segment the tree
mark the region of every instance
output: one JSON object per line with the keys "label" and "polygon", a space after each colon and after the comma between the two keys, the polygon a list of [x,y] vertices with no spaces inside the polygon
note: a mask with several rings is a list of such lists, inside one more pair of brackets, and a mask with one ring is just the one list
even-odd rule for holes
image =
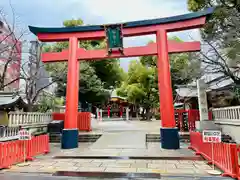
{"label": "tree", "polygon": [[[12,91],[21,96],[27,103],[28,108],[26,109],[29,111],[34,111],[34,106],[45,89],[54,84],[54,81],[49,80],[50,78],[44,70],[41,60],[40,56],[41,46],[38,42],[31,42],[31,47],[22,48],[29,43],[24,37],[28,31],[21,27],[17,20],[18,18],[10,1],[9,2],[12,14],[8,14],[8,16],[4,13],[3,8],[0,8],[0,56],[1,61],[0,66],[0,90]],[[56,76],[60,77],[61,73]],[[8,19],[12,16],[12,20]],[[21,81],[24,83],[21,85]],[[27,48],[27,52],[25,51]]]}
{"label": "tree", "polygon": [[[149,119],[150,115],[149,110],[152,108],[159,108],[159,100],[158,81],[157,58],[156,56],[144,56],[140,57],[140,61],[132,61],[129,66],[129,70],[126,78],[123,82],[121,87],[117,91],[119,95],[127,97],[128,101],[144,108],[146,113],[146,118]],[[173,89],[173,93],[175,96],[175,89],[177,85],[186,84],[190,82],[201,74],[200,63],[193,58],[194,53],[183,53],[179,54],[170,54],[170,64],[171,76]],[[182,42],[178,37],[174,37],[170,39],[175,41]]]}
{"label": "tree", "polygon": [[[173,91],[174,96],[175,94],[175,90],[178,84],[179,85],[186,84],[190,82],[200,76],[201,76],[201,63],[194,58],[196,57],[195,53],[179,53],[177,54],[173,54],[169,55],[170,64],[171,76]],[[155,56],[144,56],[140,58],[141,63],[146,66],[151,67],[157,67],[157,57]],[[182,40],[177,37],[173,37],[168,39],[173,40],[179,42],[183,42]]]}
{"label": "tree", "polygon": [[202,37],[204,41],[203,46],[204,51],[201,52],[196,58],[205,64],[205,73],[218,74],[221,78],[218,79],[220,82],[226,79],[231,79],[236,85],[240,85],[240,78],[239,74],[240,72],[240,68],[239,64],[240,60],[239,56],[240,52],[240,30],[239,26],[240,16],[240,2],[236,0],[188,0],[188,7],[190,11],[195,11],[201,10],[208,7],[215,7],[215,11],[206,24],[201,32]]}
{"label": "tree", "polygon": [[41,61],[41,51],[43,44],[42,44],[37,41],[31,41],[31,46],[29,51],[29,55],[28,59],[24,60],[21,66],[21,78],[23,81],[23,87],[18,89],[15,93],[22,95],[24,100],[25,98],[28,106],[27,110],[31,112],[32,111],[34,110],[34,106],[38,103],[39,100],[41,100],[41,96],[43,97],[47,95],[48,93],[43,91],[53,85],[61,80],[62,80],[62,73],[63,75],[66,70],[64,66],[60,71],[55,70],[56,73],[50,77]]}
{"label": "tree", "polygon": [[141,62],[137,61],[131,61],[128,72],[127,77],[120,88],[116,90],[119,95],[127,97],[128,101],[134,104],[138,107],[140,106],[144,108],[145,115],[143,117],[147,119],[148,121],[150,118],[150,109],[158,106],[158,90],[157,83],[156,68],[152,67],[146,68]]}
{"label": "tree", "polygon": [[[80,66],[79,97],[80,101],[86,101],[91,103],[100,104],[104,103],[108,99],[109,93],[105,90],[111,87],[115,87],[119,85],[122,79],[123,71],[120,67],[119,60],[110,58],[112,59],[101,61],[102,60],[93,61],[81,61]],[[88,50],[91,49],[99,49],[106,48],[106,44],[105,41],[82,41],[78,43],[80,47]],[[63,50],[68,48],[68,42],[59,42],[52,45],[48,45],[44,47],[44,52],[59,52]],[[57,93],[60,96],[66,96],[66,90],[67,74],[65,73],[61,82],[58,84]],[[69,27],[83,25],[83,21],[80,19],[74,19],[70,20],[63,21],[63,25]],[[53,64],[47,64],[47,69],[53,76],[56,72],[51,69],[54,69],[55,63]],[[67,63],[57,63],[60,68],[67,67]]]}
{"label": "tree", "polygon": [[8,87],[8,88],[12,90],[11,86],[14,86],[16,88],[17,84],[21,78],[21,75],[19,74],[20,70],[20,66],[19,65],[21,61],[21,51],[22,45],[21,41],[26,33],[26,31],[20,27],[20,26],[17,21],[17,17],[11,3],[10,4],[11,12],[10,16],[12,16],[12,18],[11,22],[7,19],[7,15],[4,13],[3,8],[0,8],[0,91],[2,91]]}
{"label": "tree", "polygon": [[38,103],[37,107],[37,111],[40,112],[47,112],[51,110],[54,110],[55,107],[59,105],[60,106],[64,104],[64,99],[62,98],[57,98],[53,96],[44,96]]}

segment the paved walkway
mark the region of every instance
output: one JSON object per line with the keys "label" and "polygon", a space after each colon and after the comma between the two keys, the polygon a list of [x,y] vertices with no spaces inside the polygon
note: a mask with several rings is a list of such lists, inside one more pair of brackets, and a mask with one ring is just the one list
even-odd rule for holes
{"label": "paved walkway", "polygon": [[[29,164],[29,166],[22,167],[14,166],[10,169],[5,170],[1,172],[42,173],[53,173],[57,171],[65,171],[88,172],[113,172],[136,173],[158,173],[164,175],[173,175],[204,176],[208,176],[207,170],[212,168],[208,165],[207,165],[205,161],[195,160],[170,160],[132,159],[96,159],[95,155],[96,156],[110,156],[112,155],[116,157],[121,156],[132,156],[145,158],[154,156],[161,157],[173,157],[171,158],[180,157],[194,157],[193,152],[187,149],[187,145],[182,143],[182,149],[176,150],[167,150],[161,149],[159,143],[148,143],[145,149],[96,149],[92,148],[92,144],[88,143],[86,144],[80,143],[78,149],[68,150],[60,150],[60,144],[53,144],[51,150],[52,152],[46,156],[40,156]],[[68,159],[60,159],[52,158],[58,156],[75,156]]]}
{"label": "paved walkway", "polygon": [[[103,136],[95,143],[79,143],[79,148],[67,150],[60,150],[60,144],[51,144],[51,153],[44,156],[40,156],[32,162],[29,162],[29,166],[21,167],[16,165],[9,169],[4,170],[0,172],[9,173],[15,172],[16,173],[54,173],[58,171],[64,171],[87,172],[88,174],[92,172],[107,173],[151,173],[160,174],[165,176],[170,176],[174,175],[179,176],[184,176],[184,179],[196,179],[197,176],[206,178],[208,175],[207,171],[212,168],[204,161],[191,159],[195,156],[193,152],[187,148],[189,144],[181,143],[181,149],[175,150],[168,150],[162,149],[160,143],[146,143],[146,133],[159,131],[159,126],[155,125],[160,121],[152,122],[115,122],[99,123],[98,126],[104,127]],[[135,157],[135,159],[127,159],[127,157]],[[186,158],[189,160],[177,160],[182,158]],[[125,159],[117,159],[120,157],[125,157]],[[112,159],[107,159],[110,155]],[[165,179],[171,179],[170,177],[166,177]],[[180,177],[175,177],[175,179],[180,179]]]}
{"label": "paved walkway", "polygon": [[68,171],[91,172],[121,172],[128,173],[132,172],[147,173],[156,173],[172,175],[174,174],[177,175],[207,175],[206,171],[211,169],[211,167],[207,165],[204,161],[200,161],[180,160],[182,161],[174,160],[116,160],[110,159],[112,160],[100,159],[38,159],[30,163],[29,166],[22,167],[14,166],[10,169],[5,171],[12,172],[25,172],[31,173],[29,172],[48,173],[53,173],[57,171]]}
{"label": "paved walkway", "polygon": [[98,139],[96,143],[93,144],[91,148],[96,149],[145,149],[146,147],[146,134],[143,132],[117,132],[115,133],[105,133]]}
{"label": "paved walkway", "polygon": [[149,122],[143,121],[105,121],[101,122],[95,121],[92,122],[92,131],[90,132],[80,132],[80,134],[100,134],[108,132],[121,132],[132,131],[130,132],[137,131],[142,131],[147,133],[148,134],[158,134],[160,133],[161,121],[153,120],[155,121],[147,121]]}
{"label": "paved walkway", "polygon": [[195,157],[194,152],[188,149],[188,144],[186,143],[181,143],[181,148],[177,150],[170,150],[162,149],[160,143],[146,143],[145,148],[139,149],[133,148],[135,149],[127,148],[94,148],[96,147],[94,143],[79,143],[79,148],[75,149],[67,150],[61,150],[60,148],[60,144],[52,144],[52,151],[54,148],[55,152],[51,155],[58,156],[86,156],[90,157],[99,156],[129,156],[136,157],[140,156],[149,157],[155,156],[153,157]]}

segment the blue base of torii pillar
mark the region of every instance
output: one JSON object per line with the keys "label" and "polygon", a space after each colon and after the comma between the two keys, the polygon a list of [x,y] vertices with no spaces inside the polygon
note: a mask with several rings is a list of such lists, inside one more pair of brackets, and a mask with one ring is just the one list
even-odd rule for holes
{"label": "blue base of torii pillar", "polygon": [[160,131],[161,143],[161,147],[164,149],[179,149],[180,147],[180,140],[178,130],[177,128],[161,128]]}
{"label": "blue base of torii pillar", "polygon": [[78,129],[63,129],[61,141],[61,148],[64,149],[70,149],[77,148],[78,146]]}

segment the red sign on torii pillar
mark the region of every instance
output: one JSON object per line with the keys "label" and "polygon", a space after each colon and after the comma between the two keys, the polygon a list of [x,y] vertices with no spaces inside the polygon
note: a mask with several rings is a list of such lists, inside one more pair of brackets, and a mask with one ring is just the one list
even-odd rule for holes
{"label": "red sign on torii pillar", "polygon": [[136,47],[122,48],[121,51],[114,51],[108,54],[109,51],[105,49],[99,50],[86,50],[78,47],[78,41],[87,40],[105,39],[107,32],[104,26],[100,25],[70,27],[54,28],[42,28],[29,26],[30,31],[37,35],[39,40],[44,42],[69,41],[69,49],[61,52],[45,53],[42,54],[42,62],[51,62],[68,61],[67,87],[66,104],[66,110],[63,134],[62,135],[62,149],[78,148],[78,136],[77,123],[78,101],[79,77],[79,61],[84,60],[95,60],[111,58],[144,56],[147,55],[157,55],[158,59],[157,63],[158,69],[158,86],[160,94],[160,109],[162,124],[160,131],[162,148],[169,149],[179,149],[179,138],[178,131],[175,127],[174,109],[172,93],[170,68],[168,54],[169,53],[191,52],[200,50],[200,42],[183,42],[168,41],[167,36],[167,32],[172,32],[198,28],[202,27],[205,23],[207,17],[213,13],[213,7],[202,11],[178,16],[149,20],[128,22],[121,24],[121,36],[126,37],[152,34],[156,34],[156,43],[152,43],[146,46]]}

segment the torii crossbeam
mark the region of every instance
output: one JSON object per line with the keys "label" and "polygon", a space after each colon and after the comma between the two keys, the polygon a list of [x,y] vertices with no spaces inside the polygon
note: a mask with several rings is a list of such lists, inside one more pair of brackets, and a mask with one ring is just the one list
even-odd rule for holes
{"label": "torii crossbeam", "polygon": [[42,53],[42,62],[49,62],[68,61],[67,87],[66,104],[66,110],[63,134],[62,135],[62,149],[78,148],[77,112],[78,108],[79,71],[79,61],[84,60],[99,60],[111,58],[129,57],[151,55],[157,55],[158,59],[157,63],[158,69],[158,83],[160,102],[160,107],[162,127],[160,128],[161,136],[161,142],[162,148],[169,149],[179,149],[179,138],[178,131],[175,127],[174,109],[172,93],[170,68],[168,54],[169,53],[191,52],[200,50],[200,42],[182,42],[168,41],[167,36],[167,32],[172,32],[202,27],[205,23],[207,17],[213,13],[214,8],[210,8],[203,11],[172,17],[149,20],[129,22],[121,24],[121,38],[124,37],[152,34],[156,34],[156,43],[147,44],[147,46],[137,47],[121,48],[122,52],[118,51],[113,51],[110,55],[106,49],[100,50],[85,50],[78,47],[78,40],[91,40],[109,38],[106,34],[108,33],[103,25],[53,28],[42,28],[29,26],[30,31],[37,35],[39,40],[44,42],[63,41],[69,41],[69,49],[56,53]]}
{"label": "torii crossbeam", "polygon": [[[150,43],[150,44],[146,46],[134,47],[124,48],[124,55],[123,55],[119,52],[115,52],[110,56],[111,58],[130,57],[144,56],[151,55],[157,55],[157,44],[155,43]],[[177,42],[168,40],[168,47],[169,53],[173,53],[192,52],[199,51],[200,49],[200,43],[198,42]],[[77,59],[80,60],[99,60],[108,59],[109,57],[107,54],[105,49],[99,50],[86,50],[78,47],[77,52]],[[69,50],[65,50],[61,52],[42,53],[42,61],[45,62],[52,62],[67,61],[69,56]]]}

